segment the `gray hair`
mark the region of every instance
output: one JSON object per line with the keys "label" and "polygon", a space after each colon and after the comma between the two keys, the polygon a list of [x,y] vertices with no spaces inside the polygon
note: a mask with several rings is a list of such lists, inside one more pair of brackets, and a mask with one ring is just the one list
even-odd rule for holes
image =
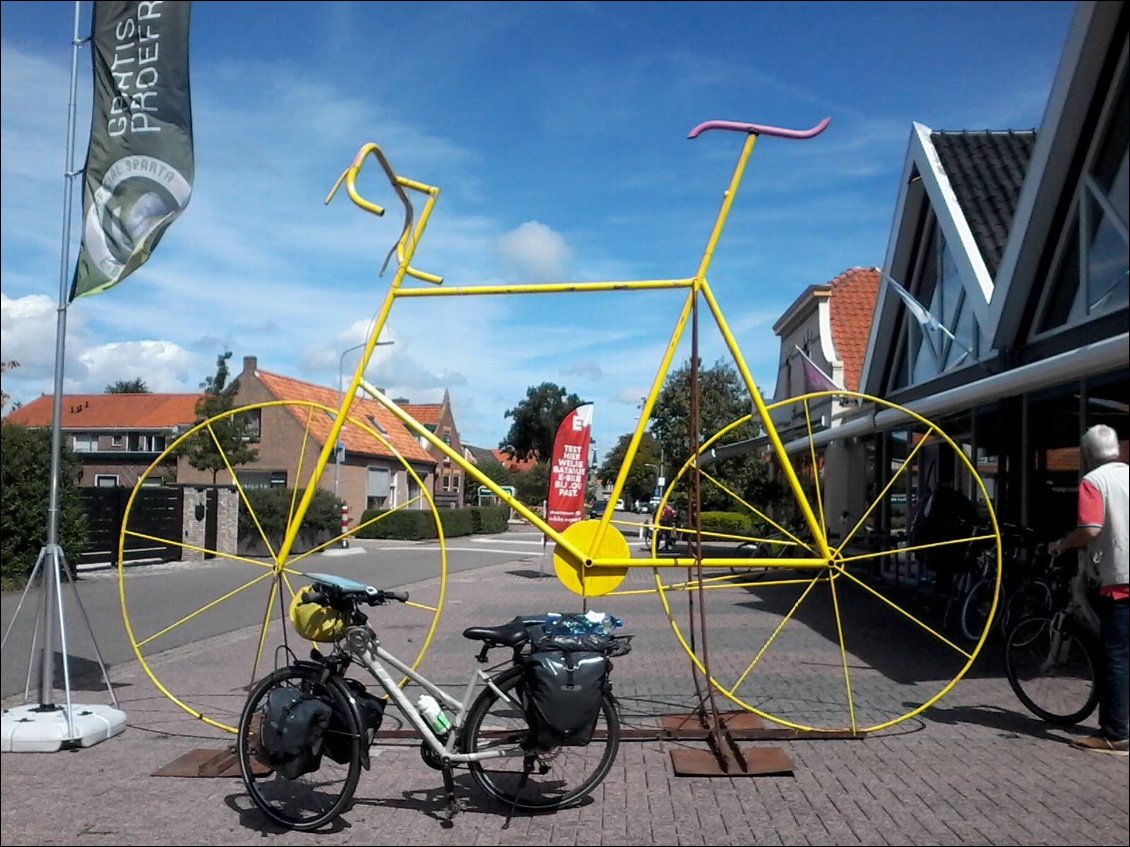
{"label": "gray hair", "polygon": [[1095,464],[1118,459],[1120,454],[1120,447],[1117,432],[1107,425],[1099,424],[1088,429],[1081,439],[1081,447],[1085,457],[1090,463]]}

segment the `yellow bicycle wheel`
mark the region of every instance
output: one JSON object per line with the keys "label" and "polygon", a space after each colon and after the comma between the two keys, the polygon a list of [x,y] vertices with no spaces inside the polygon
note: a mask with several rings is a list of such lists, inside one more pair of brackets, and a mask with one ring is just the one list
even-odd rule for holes
{"label": "yellow bicycle wheel", "polygon": [[[993,619],[992,612],[971,644],[946,622],[947,588],[967,566],[981,566],[999,597],[1001,541],[991,496],[966,450],[933,423],[901,406],[850,391],[807,393],[769,406],[774,420],[789,420],[779,430],[817,526],[813,532],[795,501],[771,509],[756,505],[733,481],[761,472],[782,480],[786,477],[773,455],[751,448],[758,442],[736,438],[751,418],[738,419],[708,440],[681,468],[663,495],[663,502],[691,503],[697,486],[708,526],[711,512],[731,513],[724,529],[681,528],[677,556],[696,562],[729,556],[741,545],[758,545],[764,557],[752,560],[769,572],[748,577],[726,565],[655,570],[656,587],[678,641],[715,690],[740,708],[795,730],[864,733],[887,728],[918,714],[942,698],[966,674],[986,641]],[[924,493],[917,489],[931,478],[951,479],[976,501],[975,522],[935,520],[933,535],[909,540],[911,506]],[[828,422],[861,405],[880,411],[893,410],[904,423],[882,437],[884,449],[838,441]],[[827,667],[834,667],[840,684],[829,691]],[[744,517],[745,530],[733,530],[734,512]],[[882,533],[870,528],[881,524],[894,530]],[[828,479],[834,468],[847,477]],[[744,461],[746,476],[732,467]]]}
{"label": "yellow bicycle wheel", "polygon": [[[241,407],[205,420],[176,439],[139,478],[126,506],[119,543],[118,568],[120,601],[126,632],[142,668],[162,693],[190,715],[234,734],[248,686],[295,656],[305,659],[311,647],[289,627],[288,610],[294,594],[310,583],[306,573],[332,573],[384,588],[410,581],[415,584],[409,604],[394,604],[376,611],[382,643],[419,666],[435,634],[445,600],[447,561],[442,525],[428,487],[388,438],[365,420],[349,417],[350,437],[372,445],[359,450],[398,460],[402,499],[393,507],[342,532],[341,515],[331,488],[317,492],[297,529],[292,551],[282,556],[282,538],[293,526],[303,491],[313,477],[322,442],[339,411],[311,401],[273,401]],[[414,549],[410,573],[397,571],[397,559],[381,552],[391,542],[359,541],[360,532],[405,511],[424,511],[438,541],[423,563]],[[172,459],[181,463],[181,477],[190,472],[189,456],[216,472],[203,474],[208,483],[178,486],[183,492],[182,514],[155,529],[147,495]],[[258,421],[263,431],[288,432],[293,451],[247,437],[238,421]],[[172,551],[167,563],[137,564],[138,548]],[[231,651],[237,651],[244,672],[235,678],[216,678],[214,668],[231,666]],[[258,451],[255,469],[242,472],[239,463],[248,461],[247,447]],[[273,489],[262,486],[270,476],[290,487]],[[154,604],[152,580],[162,580],[159,602]]]}

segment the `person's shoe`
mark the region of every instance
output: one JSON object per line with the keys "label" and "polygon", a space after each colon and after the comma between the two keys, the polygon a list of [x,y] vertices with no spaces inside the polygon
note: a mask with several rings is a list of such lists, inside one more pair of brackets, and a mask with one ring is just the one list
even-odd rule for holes
{"label": "person's shoe", "polygon": [[1096,734],[1083,738],[1071,740],[1072,746],[1089,751],[1124,757],[1130,755],[1127,740],[1114,741],[1101,734]]}

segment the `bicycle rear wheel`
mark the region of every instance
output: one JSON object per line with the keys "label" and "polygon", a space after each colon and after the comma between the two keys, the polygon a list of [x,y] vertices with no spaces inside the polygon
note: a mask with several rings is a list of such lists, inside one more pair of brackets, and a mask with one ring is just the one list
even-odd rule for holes
{"label": "bicycle rear wheel", "polygon": [[[237,748],[242,780],[255,806],[273,822],[288,829],[310,831],[327,825],[345,810],[352,799],[360,777],[362,755],[360,725],[352,700],[336,676],[322,681],[323,669],[313,665],[294,665],[275,671],[256,685],[245,704],[238,727]],[[262,764],[257,757],[261,726],[265,715],[269,694],[280,688],[291,688],[329,703],[333,710],[317,769],[292,779]]]}
{"label": "bicycle rear wheel", "polygon": [[[767,541],[745,541],[739,544],[734,550],[734,557],[764,558],[781,556],[788,548],[783,546],[772,546],[771,541],[776,540],[785,540],[783,536],[775,536]],[[748,567],[734,566],[729,567],[730,574],[741,577],[750,583],[762,579],[770,573],[771,567],[761,565]]]}
{"label": "bicycle rear wheel", "polygon": [[1005,652],[1006,673],[1010,685],[1024,706],[1041,719],[1057,725],[1073,725],[1085,720],[1097,706],[1099,694],[1096,668],[1091,645],[1067,624],[1058,623],[1056,616],[1036,615],[1020,621],[1011,629],[1006,639]]}
{"label": "bicycle rear wheel", "polygon": [[[620,725],[617,707],[610,693],[605,693],[591,742],[584,746],[561,746],[549,750],[529,749],[524,753],[468,763],[475,782],[486,794],[516,808],[550,810],[573,805],[591,792],[607,775],[617,755],[620,737]],[[494,681],[503,697],[488,687],[482,691],[470,710],[463,734],[463,751],[469,753],[493,750],[515,750],[525,745],[530,734],[530,727],[522,704],[525,698],[522,669],[516,666],[500,674]]]}
{"label": "bicycle rear wheel", "polygon": [[983,578],[975,582],[964,597],[958,620],[958,630],[963,638],[969,641],[977,641],[989,625],[991,614],[994,608],[994,598],[998,582]]}

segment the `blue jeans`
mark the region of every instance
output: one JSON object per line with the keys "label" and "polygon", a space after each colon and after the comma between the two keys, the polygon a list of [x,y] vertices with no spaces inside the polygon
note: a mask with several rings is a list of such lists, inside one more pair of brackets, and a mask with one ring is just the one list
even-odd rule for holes
{"label": "blue jeans", "polygon": [[1126,600],[1114,601],[1101,596],[1096,602],[1095,607],[1101,621],[1102,664],[1099,676],[1100,693],[1099,708],[1099,724],[1101,733],[1110,740],[1125,741],[1130,735],[1128,731],[1128,698],[1130,694],[1130,677],[1128,673],[1128,654],[1130,646],[1130,603]]}

